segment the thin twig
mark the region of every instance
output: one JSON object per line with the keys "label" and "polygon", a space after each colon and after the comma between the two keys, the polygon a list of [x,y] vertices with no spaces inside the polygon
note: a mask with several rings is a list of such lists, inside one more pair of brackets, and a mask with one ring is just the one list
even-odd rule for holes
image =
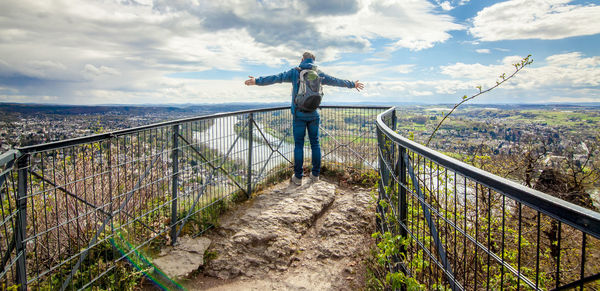
{"label": "thin twig", "polygon": [[521,70],[526,66],[532,63],[534,59],[530,59],[531,55],[529,55],[522,59],[520,63],[514,64],[515,70],[512,74],[507,77],[503,73],[500,77],[503,79],[500,81],[496,81],[496,85],[493,86],[487,89],[482,91],[480,86],[478,86],[479,92],[476,94],[469,97],[466,95],[464,95],[462,101],[456,104],[443,118],[437,125],[433,132],[429,137],[425,145],[428,146],[434,136],[445,120],[461,105],[466,102],[475,98],[492,90],[496,88],[513,77]]}

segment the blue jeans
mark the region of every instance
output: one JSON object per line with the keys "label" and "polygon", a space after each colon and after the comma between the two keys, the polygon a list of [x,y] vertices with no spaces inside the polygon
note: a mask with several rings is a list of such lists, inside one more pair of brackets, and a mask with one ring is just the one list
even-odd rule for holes
{"label": "blue jeans", "polygon": [[308,135],[311,146],[312,156],[312,174],[315,176],[319,176],[321,165],[321,149],[319,143],[319,129],[320,117],[318,116],[294,116],[293,123],[293,133],[295,145],[294,152],[294,173],[297,178],[302,178],[303,174],[304,141],[305,134],[308,130]]}

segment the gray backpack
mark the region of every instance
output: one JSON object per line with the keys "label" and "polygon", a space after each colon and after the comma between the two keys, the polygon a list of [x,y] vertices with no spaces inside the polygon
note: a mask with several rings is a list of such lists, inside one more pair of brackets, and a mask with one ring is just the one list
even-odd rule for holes
{"label": "gray backpack", "polygon": [[323,77],[320,77],[315,66],[311,69],[303,69],[299,68],[295,68],[299,71],[299,88],[298,93],[294,101],[297,109],[303,112],[314,112],[319,106],[322,100],[323,96],[322,84],[321,84]]}

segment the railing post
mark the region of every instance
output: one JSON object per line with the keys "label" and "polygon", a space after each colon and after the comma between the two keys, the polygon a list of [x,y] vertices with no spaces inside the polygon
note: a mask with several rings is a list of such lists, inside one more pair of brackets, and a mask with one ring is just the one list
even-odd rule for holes
{"label": "railing post", "polygon": [[379,203],[382,199],[387,199],[387,189],[389,178],[389,172],[385,164],[384,155],[384,149],[386,146],[385,141],[383,137],[384,135],[379,127],[377,127],[378,153],[379,175],[380,175],[379,192],[376,208],[378,213],[380,213],[381,218],[376,218],[376,223],[379,222],[381,227],[381,233],[389,231],[388,226],[386,219],[386,214],[388,210],[383,208]]}
{"label": "railing post", "polygon": [[[396,156],[397,155],[396,148],[396,143],[392,141],[391,143],[390,154],[390,161],[396,161],[397,161]],[[391,129],[395,132],[397,128],[397,123],[396,110],[394,109],[391,114]],[[396,162],[393,170],[394,171],[393,175],[397,178],[399,169],[398,168],[399,166],[397,162]],[[392,184],[391,187],[392,194],[395,194],[397,190],[396,191],[396,186],[395,188]]]}
{"label": "railing post", "polygon": [[178,202],[177,204],[178,190],[178,179],[179,175],[178,154],[179,125],[177,124],[172,126],[172,174],[173,172],[172,181],[172,194],[171,217],[171,244],[176,245],[177,235],[176,227],[177,223],[177,210]]}
{"label": "railing post", "polygon": [[[398,212],[399,216],[398,218],[404,226],[408,227],[407,216],[408,210],[407,199],[406,195],[407,177],[407,167],[406,162],[407,162],[404,158],[406,154],[406,150],[403,146],[399,145],[399,174],[399,179],[400,184],[398,185],[399,189],[398,206]],[[407,231],[404,227],[400,227],[400,234],[403,239],[407,239],[408,237]],[[400,253],[405,255],[402,257],[406,257],[406,250],[403,244],[400,248]]]}
{"label": "railing post", "polygon": [[26,256],[26,245],[24,241],[26,237],[27,215],[27,170],[29,155],[27,155],[18,160],[17,164],[18,174],[17,194],[16,205],[17,211],[15,237],[16,254],[18,257],[16,263],[16,281],[18,285],[18,290],[23,291],[27,290]]}
{"label": "railing post", "polygon": [[[383,221],[384,218],[382,217],[383,213],[382,208],[381,210],[380,202],[382,198],[382,189],[384,189],[381,184],[381,179],[378,184],[379,184],[378,195],[376,203],[376,214],[380,214],[376,216],[376,226],[378,231],[384,232]],[[378,173],[380,177],[383,177],[383,172],[384,168],[383,163],[380,152],[382,151],[381,131],[379,127],[376,127],[377,145],[378,167]]]}
{"label": "railing post", "polygon": [[391,118],[392,124],[392,130],[396,131],[397,127],[397,122],[396,109],[394,109],[393,111],[392,109],[392,114]]}
{"label": "railing post", "polygon": [[[394,180],[399,182],[391,181],[390,187],[392,192],[391,197],[397,197],[397,201],[398,217],[395,218],[402,222],[402,209],[405,205],[405,201],[403,204],[402,195],[406,193],[403,187],[402,177],[403,161],[402,150],[401,152],[402,146],[392,141],[390,152],[390,160],[395,161],[393,171]],[[397,120],[396,111],[395,109],[391,111],[391,129],[395,132],[397,128]],[[400,226],[397,230],[403,238],[406,238],[405,234],[406,234],[404,227]],[[398,272],[400,270],[401,260],[395,264],[394,272]],[[399,248],[401,254],[405,253],[404,245],[400,245]],[[406,286],[402,286],[401,290],[406,290]],[[392,204],[391,207],[395,207]],[[406,256],[400,256],[401,258]],[[406,179],[406,176],[403,177]],[[398,151],[396,150],[398,147]]]}
{"label": "railing post", "polygon": [[247,176],[247,189],[246,194],[248,198],[249,198],[252,192],[252,162],[253,140],[253,121],[254,123],[253,113],[249,113],[248,120],[248,155]]}
{"label": "railing post", "polygon": [[[391,121],[392,123],[392,130],[395,132],[397,128],[397,122],[396,109],[395,109],[393,110],[392,111]],[[395,161],[396,149],[396,143],[394,142],[392,142],[391,149],[391,161]],[[397,173],[398,168],[397,163],[395,169],[395,174],[397,178],[398,171]],[[395,189],[393,186],[392,189],[393,187],[395,191]]]}

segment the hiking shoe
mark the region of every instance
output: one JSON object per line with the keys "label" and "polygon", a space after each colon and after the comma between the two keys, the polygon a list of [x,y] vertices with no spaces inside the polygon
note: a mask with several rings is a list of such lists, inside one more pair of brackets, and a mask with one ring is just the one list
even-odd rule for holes
{"label": "hiking shoe", "polygon": [[302,179],[301,178],[297,178],[294,173],[291,178],[291,183],[295,184],[297,186],[301,186],[302,182]]}
{"label": "hiking shoe", "polygon": [[319,176],[314,176],[312,172],[311,172],[309,176],[312,182],[318,182],[319,180]]}

